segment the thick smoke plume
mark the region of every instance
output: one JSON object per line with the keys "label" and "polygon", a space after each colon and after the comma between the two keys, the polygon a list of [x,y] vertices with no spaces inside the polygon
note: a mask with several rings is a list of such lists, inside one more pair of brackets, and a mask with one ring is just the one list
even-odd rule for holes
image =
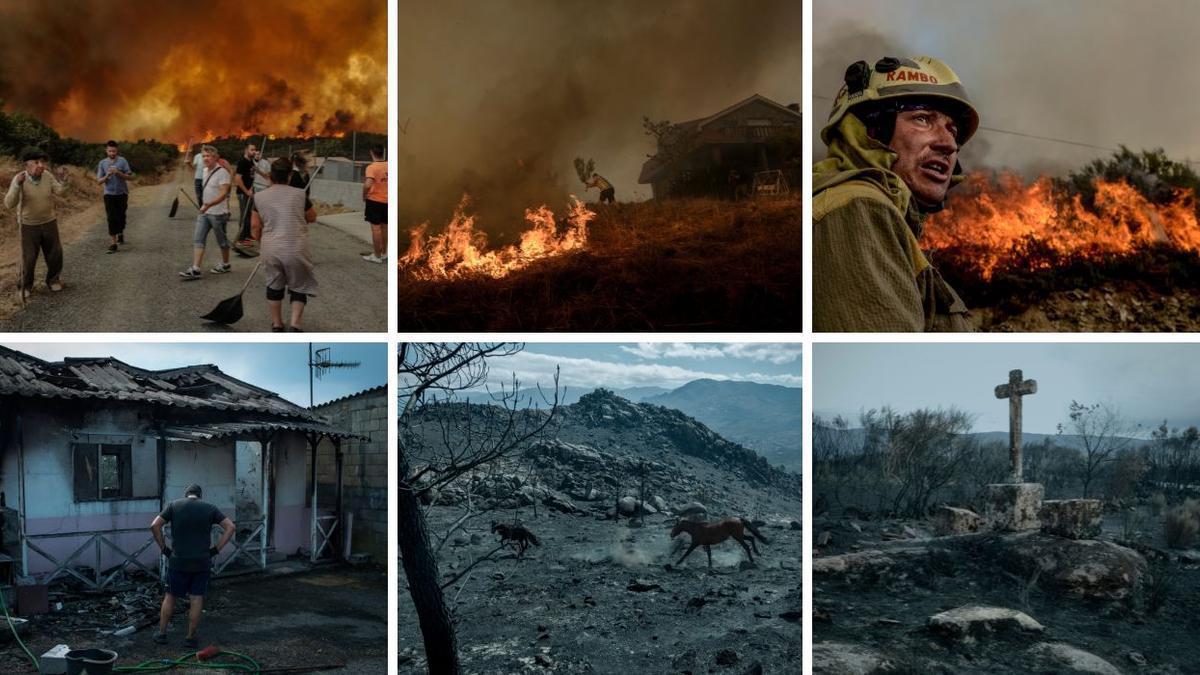
{"label": "thick smoke plume", "polygon": [[207,0],[200,2],[149,0],[82,0],[67,2],[7,2],[0,6],[0,44],[5,45],[6,66],[0,73],[0,95],[6,109],[32,113],[64,134],[86,140],[155,138],[177,142],[213,135],[255,134],[300,135],[331,134],[351,128],[384,132],[387,127],[387,3],[377,0],[340,0],[336,2],[298,2],[291,0]]}
{"label": "thick smoke plume", "polygon": [[402,1],[399,6],[399,120],[410,124],[400,139],[399,184],[402,197],[401,226],[431,218],[436,226],[445,222],[464,191],[472,194],[483,227],[510,235],[523,227],[522,210],[543,203],[561,209],[569,193],[585,194],[571,163],[575,157],[594,158],[597,171],[615,184],[620,201],[649,196],[649,186],[636,183],[641,166],[655,144],[643,131],[642,119],[682,121],[708,116],[757,92],[782,104],[801,101],[802,4],[793,0],[723,1],[521,1],[498,3],[459,0],[428,2]]}

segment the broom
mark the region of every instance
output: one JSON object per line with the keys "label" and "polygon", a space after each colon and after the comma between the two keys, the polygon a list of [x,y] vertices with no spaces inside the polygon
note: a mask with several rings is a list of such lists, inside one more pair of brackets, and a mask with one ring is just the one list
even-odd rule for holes
{"label": "broom", "polygon": [[227,325],[235,323],[243,317],[243,308],[242,297],[247,288],[261,266],[261,261],[259,261],[247,279],[240,292],[236,295],[221,301],[212,311],[200,318],[204,320]]}

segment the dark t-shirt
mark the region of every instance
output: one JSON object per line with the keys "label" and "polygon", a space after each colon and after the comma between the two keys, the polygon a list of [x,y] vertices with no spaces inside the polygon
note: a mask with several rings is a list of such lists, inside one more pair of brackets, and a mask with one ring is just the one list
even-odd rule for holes
{"label": "dark t-shirt", "polygon": [[[254,161],[243,156],[238,161],[236,167],[237,174],[240,175],[244,184],[248,188],[252,188],[255,174],[255,166]],[[241,189],[237,193],[242,194]]]}
{"label": "dark t-shirt", "polygon": [[185,498],[169,503],[159,516],[171,524],[171,547],[173,551],[169,561],[169,567],[174,570],[185,572],[200,572],[210,570],[211,526],[225,520],[226,516],[213,505],[198,499]]}

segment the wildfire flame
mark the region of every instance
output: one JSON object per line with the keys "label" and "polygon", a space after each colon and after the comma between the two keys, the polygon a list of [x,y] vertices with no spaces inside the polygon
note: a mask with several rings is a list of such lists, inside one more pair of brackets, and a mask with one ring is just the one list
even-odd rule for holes
{"label": "wildfire flame", "polygon": [[537,261],[584,249],[588,238],[588,225],[597,215],[572,195],[564,230],[560,233],[554,213],[545,205],[525,210],[525,219],[531,227],[521,234],[520,243],[488,251],[486,233],[475,228],[475,216],[467,214],[471,197],[463,195],[445,232],[427,237],[428,222],[412,229],[408,250],[400,259],[399,264],[415,277],[424,280],[454,279],[472,276],[486,276],[498,279],[525,268]]}
{"label": "wildfire flame", "polygon": [[[1017,175],[972,173],[948,202],[947,208],[929,219],[925,231],[925,241],[933,250],[958,248],[971,251],[984,279],[990,279],[996,269],[1032,246],[1037,246],[1059,257],[1093,259],[1116,254],[1125,254],[1156,245],[1164,245],[1191,252],[1200,251],[1200,227],[1197,222],[1195,194],[1191,190],[1176,189],[1172,200],[1165,204],[1153,203],[1125,181],[1095,181],[1094,206],[1086,207],[1081,196],[1056,193],[1051,179],[1044,176],[1028,183]],[[1041,266],[1048,268],[1052,264],[1043,256]]]}

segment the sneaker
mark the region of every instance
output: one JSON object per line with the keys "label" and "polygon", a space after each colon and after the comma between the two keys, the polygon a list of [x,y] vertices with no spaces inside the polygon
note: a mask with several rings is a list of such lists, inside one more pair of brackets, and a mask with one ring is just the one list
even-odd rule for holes
{"label": "sneaker", "polygon": [[185,638],[183,643],[185,648],[194,648],[198,647],[198,639],[195,635]]}
{"label": "sneaker", "polygon": [[304,331],[300,328],[295,326],[291,326],[290,328],[289,326],[289,331],[295,333],[303,333]]}
{"label": "sneaker", "polygon": [[368,262],[380,264],[385,262],[385,257],[377,256],[373,254],[361,256],[363,260]]}
{"label": "sneaker", "polygon": [[156,632],[153,637],[153,640],[156,644],[163,645],[167,644],[168,639],[166,634],[161,632]]}
{"label": "sneaker", "polygon": [[111,244],[107,249],[107,254],[111,254],[116,253],[118,249],[118,245],[116,244]]}
{"label": "sneaker", "polygon": [[210,273],[215,274],[221,274],[230,272],[232,268],[229,263],[223,263],[217,265],[210,269]]}
{"label": "sneaker", "polygon": [[281,325],[275,326],[277,325],[272,325],[271,330],[272,332],[279,333],[285,332],[285,327]]}
{"label": "sneaker", "polygon": [[190,267],[184,271],[179,273],[180,276],[187,280],[193,280],[201,278],[202,274],[200,269],[196,267]]}
{"label": "sneaker", "polygon": [[62,283],[58,281],[54,281],[47,284],[50,291],[56,293],[62,291],[63,289]]}

